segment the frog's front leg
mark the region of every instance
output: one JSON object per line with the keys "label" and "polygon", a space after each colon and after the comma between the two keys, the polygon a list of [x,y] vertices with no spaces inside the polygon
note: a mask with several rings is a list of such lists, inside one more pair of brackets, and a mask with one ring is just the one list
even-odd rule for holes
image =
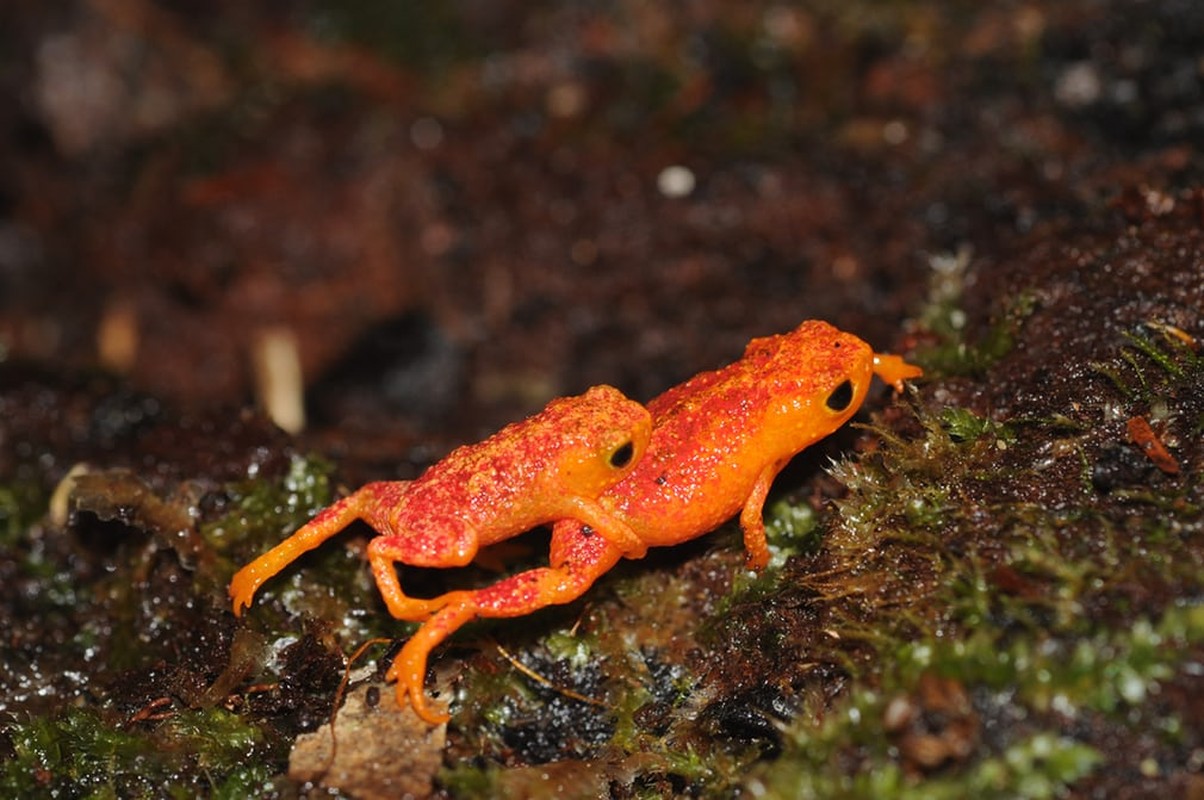
{"label": "frog's front leg", "polygon": [[588,526],[598,535],[620,550],[627,559],[640,559],[646,555],[648,546],[629,525],[603,508],[599,503],[583,498],[572,498],[566,517],[580,522]]}
{"label": "frog's front leg", "polygon": [[424,692],[424,681],[429,655],[433,649],[466,623],[477,617],[496,618],[521,616],[550,605],[563,604],[575,600],[622,557],[622,552],[602,537],[585,533],[577,522],[565,529],[561,523],[553,534],[551,566],[520,573],[483,589],[450,592],[435,599],[445,604],[410,638],[395,659],[387,674],[389,680],[397,680],[397,702],[404,706],[408,698],[418,715],[432,724],[444,723],[450,715],[429,708]]}
{"label": "frog's front leg", "polygon": [[229,588],[229,595],[233,602],[233,609],[236,616],[251,604],[254,594],[263,583],[278,573],[300,556],[337,534],[357,519],[364,518],[386,497],[396,503],[404,494],[409,481],[371,483],[324,509],[306,524],[273,548],[242,568],[233,576]]}
{"label": "frog's front leg", "polygon": [[746,566],[750,569],[757,571],[764,569],[768,564],[769,554],[763,517],[763,507],[769,491],[775,478],[788,461],[783,460],[772,464],[765,468],[757,477],[741,511],[740,520],[746,552]]}

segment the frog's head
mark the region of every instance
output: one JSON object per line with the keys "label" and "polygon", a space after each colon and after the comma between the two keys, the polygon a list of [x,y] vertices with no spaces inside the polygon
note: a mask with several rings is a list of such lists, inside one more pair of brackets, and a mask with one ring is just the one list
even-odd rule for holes
{"label": "frog's head", "polygon": [[557,463],[556,475],[564,491],[578,496],[595,497],[621,480],[634,468],[646,451],[651,433],[651,418],[648,410],[609,385],[594,386],[582,395],[559,401],[571,405],[571,410],[561,420],[560,453]]}
{"label": "frog's head", "polygon": [[766,425],[776,428],[788,450],[794,450],[831,433],[854,415],[863,403],[875,374],[901,391],[903,380],[919,376],[923,371],[896,356],[876,353],[867,343],[822,321],[807,321],[790,333],[753,340],[746,351],[745,360],[761,363],[752,370],[764,376],[759,382],[774,400]]}

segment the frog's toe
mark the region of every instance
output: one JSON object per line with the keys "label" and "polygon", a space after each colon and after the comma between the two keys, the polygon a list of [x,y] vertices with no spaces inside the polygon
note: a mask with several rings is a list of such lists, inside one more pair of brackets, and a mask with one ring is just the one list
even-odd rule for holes
{"label": "frog's toe", "polygon": [[240,580],[240,576],[235,576],[230,585],[229,590],[229,595],[232,601],[233,613],[237,616],[241,616],[242,612],[251,605],[256,587],[246,585],[246,581]]}
{"label": "frog's toe", "polygon": [[415,714],[429,724],[438,725],[446,723],[450,718],[450,713],[438,711],[428,704],[423,685],[422,676],[414,673],[398,669],[396,663],[389,670],[386,676],[387,681],[397,679],[396,688],[396,695],[398,706],[404,709],[408,704],[412,708]]}

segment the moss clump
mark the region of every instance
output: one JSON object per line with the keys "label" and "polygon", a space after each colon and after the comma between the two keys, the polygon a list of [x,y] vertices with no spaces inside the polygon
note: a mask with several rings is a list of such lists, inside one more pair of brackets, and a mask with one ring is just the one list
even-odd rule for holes
{"label": "moss clump", "polygon": [[[1097,362],[1091,365],[1095,371],[1108,378],[1119,392],[1131,401],[1146,403],[1165,402],[1167,394],[1175,394],[1177,390],[1197,386],[1204,377],[1204,357],[1200,353],[1199,345],[1173,327],[1148,322],[1141,330],[1125,333],[1127,345],[1121,348],[1118,357],[1110,362]],[[1179,332],[1177,336],[1169,331]]]}
{"label": "moss clump", "polygon": [[810,798],[845,797],[897,798],[903,800],[953,800],[966,797],[995,798],[1052,798],[1062,796],[1068,786],[1091,772],[1102,758],[1093,748],[1063,737],[1044,732],[1021,739],[957,777],[942,777],[920,781],[885,756],[890,744],[882,740],[878,758],[862,761],[857,772],[846,772],[840,752],[854,737],[847,727],[851,719],[860,719],[863,712],[882,711],[872,696],[852,705],[847,716],[839,717],[819,733],[794,742],[794,748],[808,747],[807,757],[796,759],[797,749],[767,769],[755,771],[743,786],[748,796],[756,798],[806,800]]}
{"label": "moss clump", "polygon": [[31,525],[46,512],[48,497],[31,481],[18,481],[0,486],[0,548],[7,550],[17,547]]}
{"label": "moss clump", "polygon": [[273,543],[302,525],[319,510],[331,503],[330,466],[321,459],[294,456],[284,477],[278,481],[254,479],[226,487],[227,502],[224,513],[201,526],[202,536],[218,550],[254,550]]}
{"label": "moss clump", "polygon": [[149,730],[125,727],[95,709],[73,708],[56,717],[34,717],[8,727],[7,733],[14,755],[0,766],[0,793],[13,797],[53,796],[102,798],[213,797],[263,796],[271,791],[275,759],[269,757],[262,732],[229,712],[216,709],[182,711]]}
{"label": "moss clump", "polygon": [[781,500],[774,503],[768,508],[765,521],[767,538],[772,548],[772,566],[778,566],[788,558],[807,552],[813,552],[819,548],[821,541],[819,534],[819,514],[806,502],[794,503]]}
{"label": "moss clump", "polygon": [[989,436],[993,438],[997,446],[1006,446],[1016,442],[1017,434],[1013,426],[986,417],[982,417],[965,408],[947,407],[940,411],[939,418],[942,425],[953,440],[959,442],[970,441]]}
{"label": "moss clump", "polygon": [[[933,638],[906,643],[884,660],[877,689],[859,688],[821,717],[800,716],[788,732],[782,759],[754,771],[744,786],[752,796],[774,798],[849,796],[916,798],[925,797],[1055,797],[1105,760],[1095,744],[1077,739],[1066,728],[1074,727],[1073,720],[1095,713],[1111,714],[1123,726],[1160,683],[1172,679],[1188,659],[1189,648],[1204,642],[1204,607],[1174,608],[1157,623],[1142,618],[1126,630],[1102,632],[1086,639],[1038,634],[1017,637],[997,628],[982,628],[964,640]],[[947,686],[963,687],[967,700],[965,745],[952,765],[915,764],[907,759],[911,754],[902,725],[892,721],[898,702],[923,705],[925,676],[941,675]],[[985,722],[1007,719],[1013,724],[1005,741],[986,741]],[[1185,721],[1170,719],[1160,726],[1172,744]],[[927,726],[951,725],[947,710],[924,721]]]}
{"label": "moss clump", "polygon": [[990,367],[1013,350],[1018,330],[1025,319],[1033,312],[1035,301],[1031,294],[1023,293],[1010,298],[987,331],[974,342],[966,337],[969,317],[962,307],[966,276],[971,260],[971,254],[968,248],[953,254],[938,256],[931,259],[932,273],[927,303],[919,318],[920,326],[935,338],[936,342],[916,353],[915,359],[929,375],[962,376],[980,376]]}

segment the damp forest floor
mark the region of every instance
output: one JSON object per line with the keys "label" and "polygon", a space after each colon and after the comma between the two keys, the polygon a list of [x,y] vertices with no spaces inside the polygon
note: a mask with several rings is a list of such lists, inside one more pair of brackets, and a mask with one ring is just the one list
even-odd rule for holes
{"label": "damp forest floor", "polygon": [[[1194,2],[918,2],[471,4],[280,3],[16,0],[0,17],[0,419],[0,796],[71,797],[1204,797],[1204,155],[1204,5]],[[778,479],[765,510],[774,558],[759,576],[745,571],[736,525],[617,566],[577,602],[520,619],[472,623],[434,654],[428,686],[454,714],[434,730],[395,709],[382,671],[414,626],[390,619],[365,567],[370,530],[357,524],[267,583],[243,618],[232,615],[225,590],[232,573],[341,494],[371,480],[410,479],[443,454],[563,396],[606,382],[641,400],[737,357],[750,337],[786,331],[819,317],[925,368],[900,396],[877,386],[853,423],[800,455]],[[482,584],[546,560],[547,532],[535,531],[492,549],[464,570],[402,570],[417,595]]]}

